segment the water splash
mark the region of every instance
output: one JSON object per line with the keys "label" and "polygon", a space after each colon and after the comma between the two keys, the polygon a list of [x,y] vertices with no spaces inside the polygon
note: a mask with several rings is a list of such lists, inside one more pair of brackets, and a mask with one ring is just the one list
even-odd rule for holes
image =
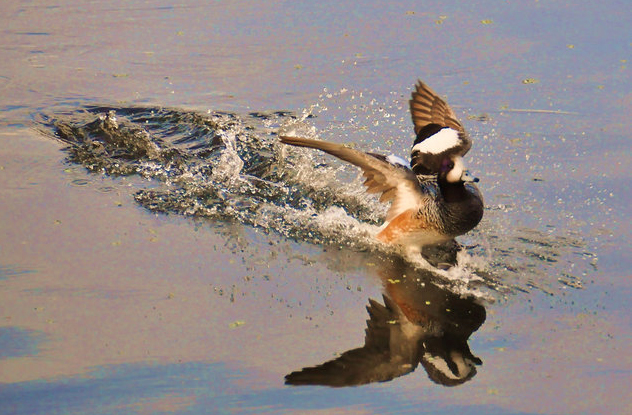
{"label": "water splash", "polygon": [[334,243],[355,247],[373,245],[372,236],[386,209],[365,195],[359,183],[345,184],[336,178],[343,173],[345,167],[314,163],[311,154],[279,145],[273,124],[294,122],[300,128],[300,117],[285,112],[253,113],[243,116],[219,112],[210,113],[205,116],[196,113],[160,108],[132,108],[88,107],[73,114],[39,115],[39,122],[68,146],[69,161],[81,164],[91,171],[114,176],[139,175],[160,183],[138,191],[134,197],[141,205],[153,211],[236,221],[297,239],[318,243]]}
{"label": "water splash", "polygon": [[[36,115],[39,130],[66,143],[69,161],[83,165],[90,171],[115,176],[137,175],[150,180],[134,196],[138,203],[151,211],[238,222],[293,239],[318,244],[332,244],[359,251],[385,251],[385,247],[376,242],[374,236],[386,213],[387,207],[365,193],[357,169],[310,150],[281,145],[277,138],[277,131],[291,131],[302,136],[316,137],[315,117],[346,105],[347,119],[341,122],[337,115],[327,121],[327,126],[318,130],[320,138],[352,142],[343,138],[351,134],[359,136],[363,148],[388,154],[391,147],[406,148],[408,135],[403,133],[405,121],[401,113],[405,104],[400,95],[394,95],[390,101],[380,102],[367,93],[342,91],[335,93],[325,92],[313,106],[299,114],[282,111],[241,114],[213,111],[203,114],[191,111],[163,108],[89,106],[72,111]],[[550,293],[563,288],[581,288],[581,278],[569,270],[578,261],[593,261],[579,237],[511,225],[508,209],[487,206],[485,219],[477,229],[460,239],[467,248],[459,253],[457,266],[447,271],[434,270],[446,280],[470,287],[485,286],[498,292],[539,290]],[[477,132],[482,136],[491,134],[485,124],[490,120],[486,117]],[[577,268],[584,275],[586,266],[579,264]],[[384,140],[380,137],[403,137]]]}

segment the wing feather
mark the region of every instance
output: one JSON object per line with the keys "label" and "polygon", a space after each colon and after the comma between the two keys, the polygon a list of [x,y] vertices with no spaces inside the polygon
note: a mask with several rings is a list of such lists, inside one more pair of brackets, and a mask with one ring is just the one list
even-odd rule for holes
{"label": "wing feather", "polygon": [[303,147],[318,149],[330,154],[361,168],[366,178],[364,183],[368,193],[381,193],[380,201],[393,201],[385,219],[389,221],[403,212],[410,209],[418,209],[424,202],[425,195],[421,191],[416,175],[409,169],[391,164],[381,157],[356,150],[341,144],[305,138],[284,136],[279,136],[282,143]]}
{"label": "wing feather", "polygon": [[431,126],[447,127],[457,131],[462,144],[459,148],[461,156],[465,155],[471,147],[471,140],[453,111],[445,101],[429,87],[425,84],[418,80],[409,102],[411,115],[417,137],[416,143],[421,142],[438,131]]}

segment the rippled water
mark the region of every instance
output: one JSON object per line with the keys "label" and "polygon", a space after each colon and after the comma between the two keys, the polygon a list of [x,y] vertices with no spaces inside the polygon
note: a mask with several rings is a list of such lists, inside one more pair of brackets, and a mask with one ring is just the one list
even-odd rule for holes
{"label": "rippled water", "polygon": [[[345,105],[351,117],[346,135],[357,131],[361,141],[353,143],[358,148],[369,145],[380,146],[379,138],[370,136],[376,132],[366,126],[378,127],[382,122],[399,135],[411,135],[394,114],[401,113],[403,100],[399,98],[381,102],[362,93],[343,90],[333,94],[325,91],[315,103],[299,114],[283,111],[239,114],[218,111],[198,112],[156,107],[110,107],[88,106],[69,111],[37,114],[36,120],[42,132],[67,144],[68,161],[82,165],[92,172],[114,177],[136,175],[146,179],[133,196],[139,204],[151,211],[237,222],[300,241],[341,246],[360,251],[371,250],[385,252],[389,249],[375,242],[373,237],[384,218],[387,207],[365,192],[355,168],[314,151],[287,147],[278,142],[277,135],[280,130],[292,129],[305,136],[334,136],[338,134],[337,122],[318,130],[312,121],[335,105]],[[476,286],[482,283],[498,293],[536,289],[552,294],[564,288],[582,289],[583,282],[596,268],[597,258],[588,248],[579,233],[552,226],[536,228],[505,222],[507,213],[520,216],[530,213],[529,205],[518,205],[510,198],[507,203],[486,205],[485,219],[479,227],[461,239],[464,248],[459,254],[457,267],[449,271],[433,270],[454,283]],[[487,126],[487,116],[479,116],[484,137],[477,137],[478,141],[499,141],[493,129]],[[494,177],[480,163],[477,167],[493,181],[485,186],[494,189]],[[486,154],[488,158],[502,157],[500,151],[490,147],[495,154]],[[476,150],[468,156],[475,160]]]}
{"label": "rippled water", "polygon": [[[166,3],[5,0],[0,18],[4,29],[0,42],[0,335],[0,413],[48,414],[175,413],[495,413],[629,413],[630,247],[631,225],[629,7],[620,0],[591,3],[549,1],[523,2],[474,1],[410,2],[211,2],[200,0]],[[318,151],[280,146],[276,136],[285,129],[381,154],[408,155],[413,135],[407,101],[417,76],[446,98],[474,141],[464,161],[476,178],[485,200],[485,217],[474,230],[458,238],[461,251],[425,252],[428,262],[406,261],[373,240],[387,208],[365,192],[357,169]],[[329,388],[305,385],[364,386]]]}

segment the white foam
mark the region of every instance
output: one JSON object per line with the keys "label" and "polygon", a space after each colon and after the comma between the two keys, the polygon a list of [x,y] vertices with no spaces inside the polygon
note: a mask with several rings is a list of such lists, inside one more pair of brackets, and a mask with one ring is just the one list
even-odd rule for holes
{"label": "white foam", "polygon": [[412,151],[419,151],[423,153],[437,154],[458,145],[460,141],[457,131],[450,128],[444,128],[435,134],[427,138],[423,141],[415,145],[412,149]]}

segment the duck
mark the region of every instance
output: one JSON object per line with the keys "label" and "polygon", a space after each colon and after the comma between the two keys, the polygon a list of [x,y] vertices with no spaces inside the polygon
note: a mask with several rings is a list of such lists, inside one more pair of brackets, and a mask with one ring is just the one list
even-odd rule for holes
{"label": "duck", "polygon": [[279,134],[280,143],[289,145],[317,149],[350,163],[360,168],[365,179],[364,184],[368,193],[379,194],[379,202],[391,203],[383,224],[375,236],[380,242],[401,247],[410,252],[421,252],[423,247],[444,243],[468,232],[477,226],[483,217],[484,204],[482,195],[476,184],[479,180],[470,174],[462,160],[472,146],[472,140],[446,101],[419,79],[411,95],[409,105],[415,136],[410,153],[410,163],[394,155],[386,156],[371,152],[365,152],[343,144],[315,139],[294,136],[290,133]]}

